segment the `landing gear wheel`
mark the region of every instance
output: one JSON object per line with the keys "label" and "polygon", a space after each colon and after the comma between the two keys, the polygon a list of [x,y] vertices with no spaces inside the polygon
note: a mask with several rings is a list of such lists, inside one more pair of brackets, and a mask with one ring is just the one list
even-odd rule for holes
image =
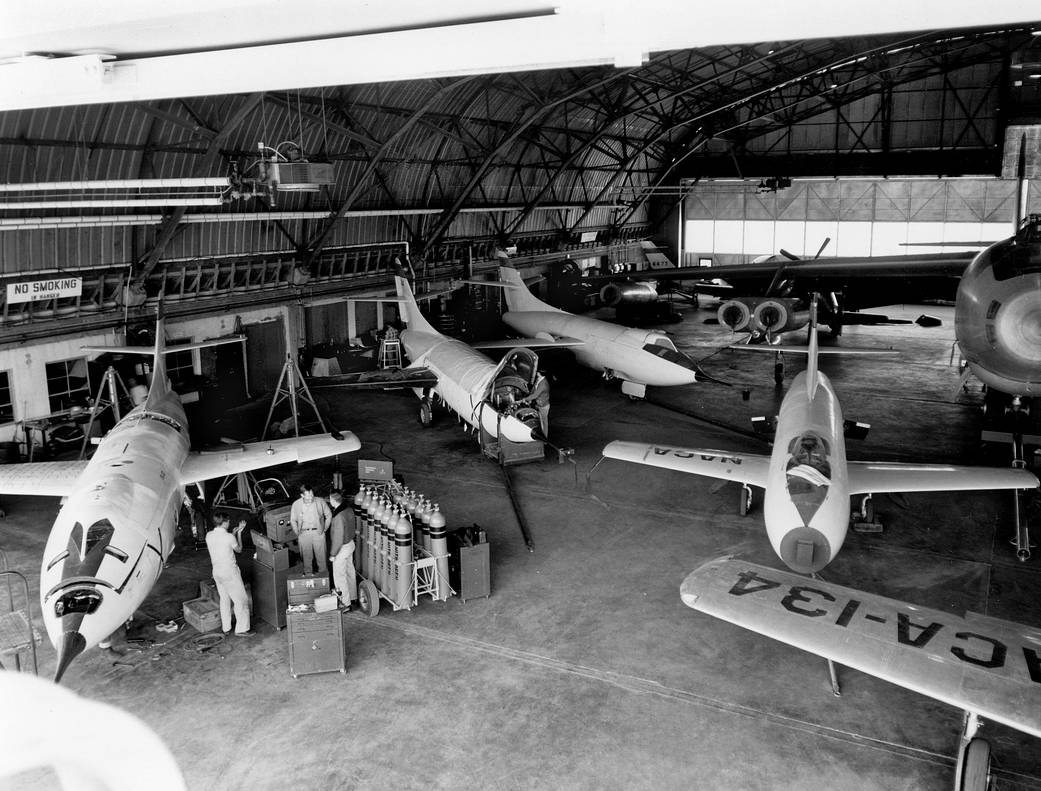
{"label": "landing gear wheel", "polygon": [[780,362],[775,363],[774,370],[774,378],[775,384],[779,385],[783,384],[784,376],[784,363]]}
{"label": "landing gear wheel", "polygon": [[369,580],[361,580],[358,586],[358,603],[360,611],[368,617],[374,617],[379,613],[380,603],[378,592],[374,583]]}
{"label": "landing gear wheel", "polygon": [[752,492],[751,487],[743,486],[739,494],[739,516],[747,516],[752,507]]}
{"label": "landing gear wheel", "polygon": [[430,398],[423,397],[420,402],[418,414],[419,423],[424,427],[431,427],[433,420],[432,406],[429,399]]}
{"label": "landing gear wheel", "polygon": [[960,791],[985,791],[989,786],[990,752],[990,745],[985,739],[973,738],[964,752]]}
{"label": "landing gear wheel", "polygon": [[875,516],[873,500],[869,498],[866,498],[862,505],[861,511],[862,521],[866,523],[873,523],[875,520]]}

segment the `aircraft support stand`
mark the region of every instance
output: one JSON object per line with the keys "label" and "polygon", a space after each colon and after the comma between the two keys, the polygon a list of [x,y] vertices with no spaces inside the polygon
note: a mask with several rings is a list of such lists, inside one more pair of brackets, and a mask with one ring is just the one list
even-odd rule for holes
{"label": "aircraft support stand", "polygon": [[834,662],[831,659],[827,659],[828,670],[833,694],[836,697],[841,697],[841,688],[837,673],[837,669]]}
{"label": "aircraft support stand", "polygon": [[324,421],[296,362],[291,355],[287,355],[287,359],[280,376],[261,435],[262,440],[267,438],[275,408],[283,401],[288,400],[290,404],[294,436],[301,437],[300,406],[300,400],[310,406],[314,413],[321,433],[327,432]]}
{"label": "aircraft support stand", "polygon": [[[84,430],[84,436],[79,456],[81,460],[86,458],[86,451],[91,439],[93,428],[99,416],[107,409],[112,409],[115,424],[120,422],[122,415],[120,404],[120,387],[123,396],[130,400],[130,395],[120,376],[113,366],[108,366],[91,407],[90,416],[88,423]],[[107,391],[107,400],[102,400]]]}
{"label": "aircraft support stand", "polygon": [[[1021,498],[1026,496],[1026,490],[1013,490],[1013,514],[1015,529],[1015,536],[1010,542],[1016,546],[1016,555],[1019,560],[1024,562],[1030,559],[1032,546],[1029,534],[1029,528],[1024,515],[1021,512]],[[1018,469],[1025,469],[1026,465],[1023,440],[1023,435],[1017,432],[1013,434],[1012,439],[1013,458],[1012,467]]]}

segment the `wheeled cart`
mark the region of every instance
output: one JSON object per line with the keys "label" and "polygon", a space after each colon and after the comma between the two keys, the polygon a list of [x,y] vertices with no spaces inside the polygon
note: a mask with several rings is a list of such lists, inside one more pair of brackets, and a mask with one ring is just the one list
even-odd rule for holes
{"label": "wheeled cart", "polygon": [[338,671],[346,674],[346,646],[344,629],[340,610],[317,613],[309,606],[306,610],[290,609],[286,613],[290,666],[290,672],[294,679],[302,675]]}

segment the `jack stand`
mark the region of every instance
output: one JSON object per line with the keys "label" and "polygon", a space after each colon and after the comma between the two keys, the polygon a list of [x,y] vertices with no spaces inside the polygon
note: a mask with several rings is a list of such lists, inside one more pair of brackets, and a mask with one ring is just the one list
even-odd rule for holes
{"label": "jack stand", "polygon": [[[120,405],[120,390],[129,403],[131,399],[129,392],[115,368],[110,365],[105,372],[92,405],[88,423],[84,430],[84,436],[79,456],[80,461],[86,458],[86,451],[91,438],[95,423],[100,415],[107,410],[111,409],[116,424],[120,421],[122,416]],[[107,391],[107,400],[102,400]]]}
{"label": "jack stand", "polygon": [[[287,399],[290,403],[294,436],[301,437],[300,406],[300,400],[310,406],[314,413],[321,433],[326,433],[327,429],[317,406],[304,380],[297,364],[291,355],[287,355],[287,360],[281,373],[261,435],[261,439],[269,439],[268,434],[271,423],[272,416],[277,405]],[[316,425],[311,422],[304,427]]]}
{"label": "jack stand", "polygon": [[832,689],[833,695],[837,697],[841,697],[841,689],[837,674],[837,669],[833,661],[829,659],[826,659],[828,667],[830,681]]}
{"label": "jack stand", "polygon": [[[1016,546],[1016,556],[1023,563],[1031,558],[1031,548],[1036,545],[1031,543],[1029,535],[1029,528],[1021,512],[1020,499],[1026,490],[1013,490],[1013,511],[1015,530],[1015,537],[1009,542]],[[1013,469],[1026,469],[1022,434],[1014,433],[1012,439],[1013,458],[1012,465]]]}
{"label": "jack stand", "polygon": [[[254,488],[256,484],[256,478],[249,472],[241,472],[225,476],[214,498],[213,505],[217,506],[235,502],[245,505],[252,511],[257,512],[259,504],[254,493]],[[237,492],[237,496],[233,497],[228,496],[233,485]]]}

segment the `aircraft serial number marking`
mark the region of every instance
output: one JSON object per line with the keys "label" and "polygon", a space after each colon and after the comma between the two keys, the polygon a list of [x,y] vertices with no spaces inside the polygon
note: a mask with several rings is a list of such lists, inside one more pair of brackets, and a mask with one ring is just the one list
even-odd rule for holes
{"label": "aircraft serial number marking", "polygon": [[[928,648],[939,653],[945,650],[962,662],[989,669],[1004,668],[1009,660],[1009,646],[1000,640],[981,633],[938,621],[916,621],[911,613],[898,611],[887,616],[864,612],[863,620],[881,624],[891,623],[895,614],[897,644],[918,649]],[[836,626],[847,628],[856,626],[855,617],[862,604],[859,600],[851,598],[842,603],[830,592],[808,585],[791,585],[778,603],[789,612],[811,618],[831,617],[839,603],[842,607],[833,622]],[[783,583],[765,577],[754,571],[741,571],[727,593],[738,597],[775,590],[779,593],[786,587]],[[1032,682],[1041,684],[1041,651],[1022,644],[1021,649],[1026,671]]]}
{"label": "aircraft serial number marking", "polygon": [[659,456],[671,455],[677,458],[684,459],[689,459],[698,458],[703,461],[718,461],[723,464],[731,464],[740,465],[744,461],[739,457],[732,457],[712,454],[696,453],[690,451],[660,447],[654,446],[653,451],[654,455]]}

